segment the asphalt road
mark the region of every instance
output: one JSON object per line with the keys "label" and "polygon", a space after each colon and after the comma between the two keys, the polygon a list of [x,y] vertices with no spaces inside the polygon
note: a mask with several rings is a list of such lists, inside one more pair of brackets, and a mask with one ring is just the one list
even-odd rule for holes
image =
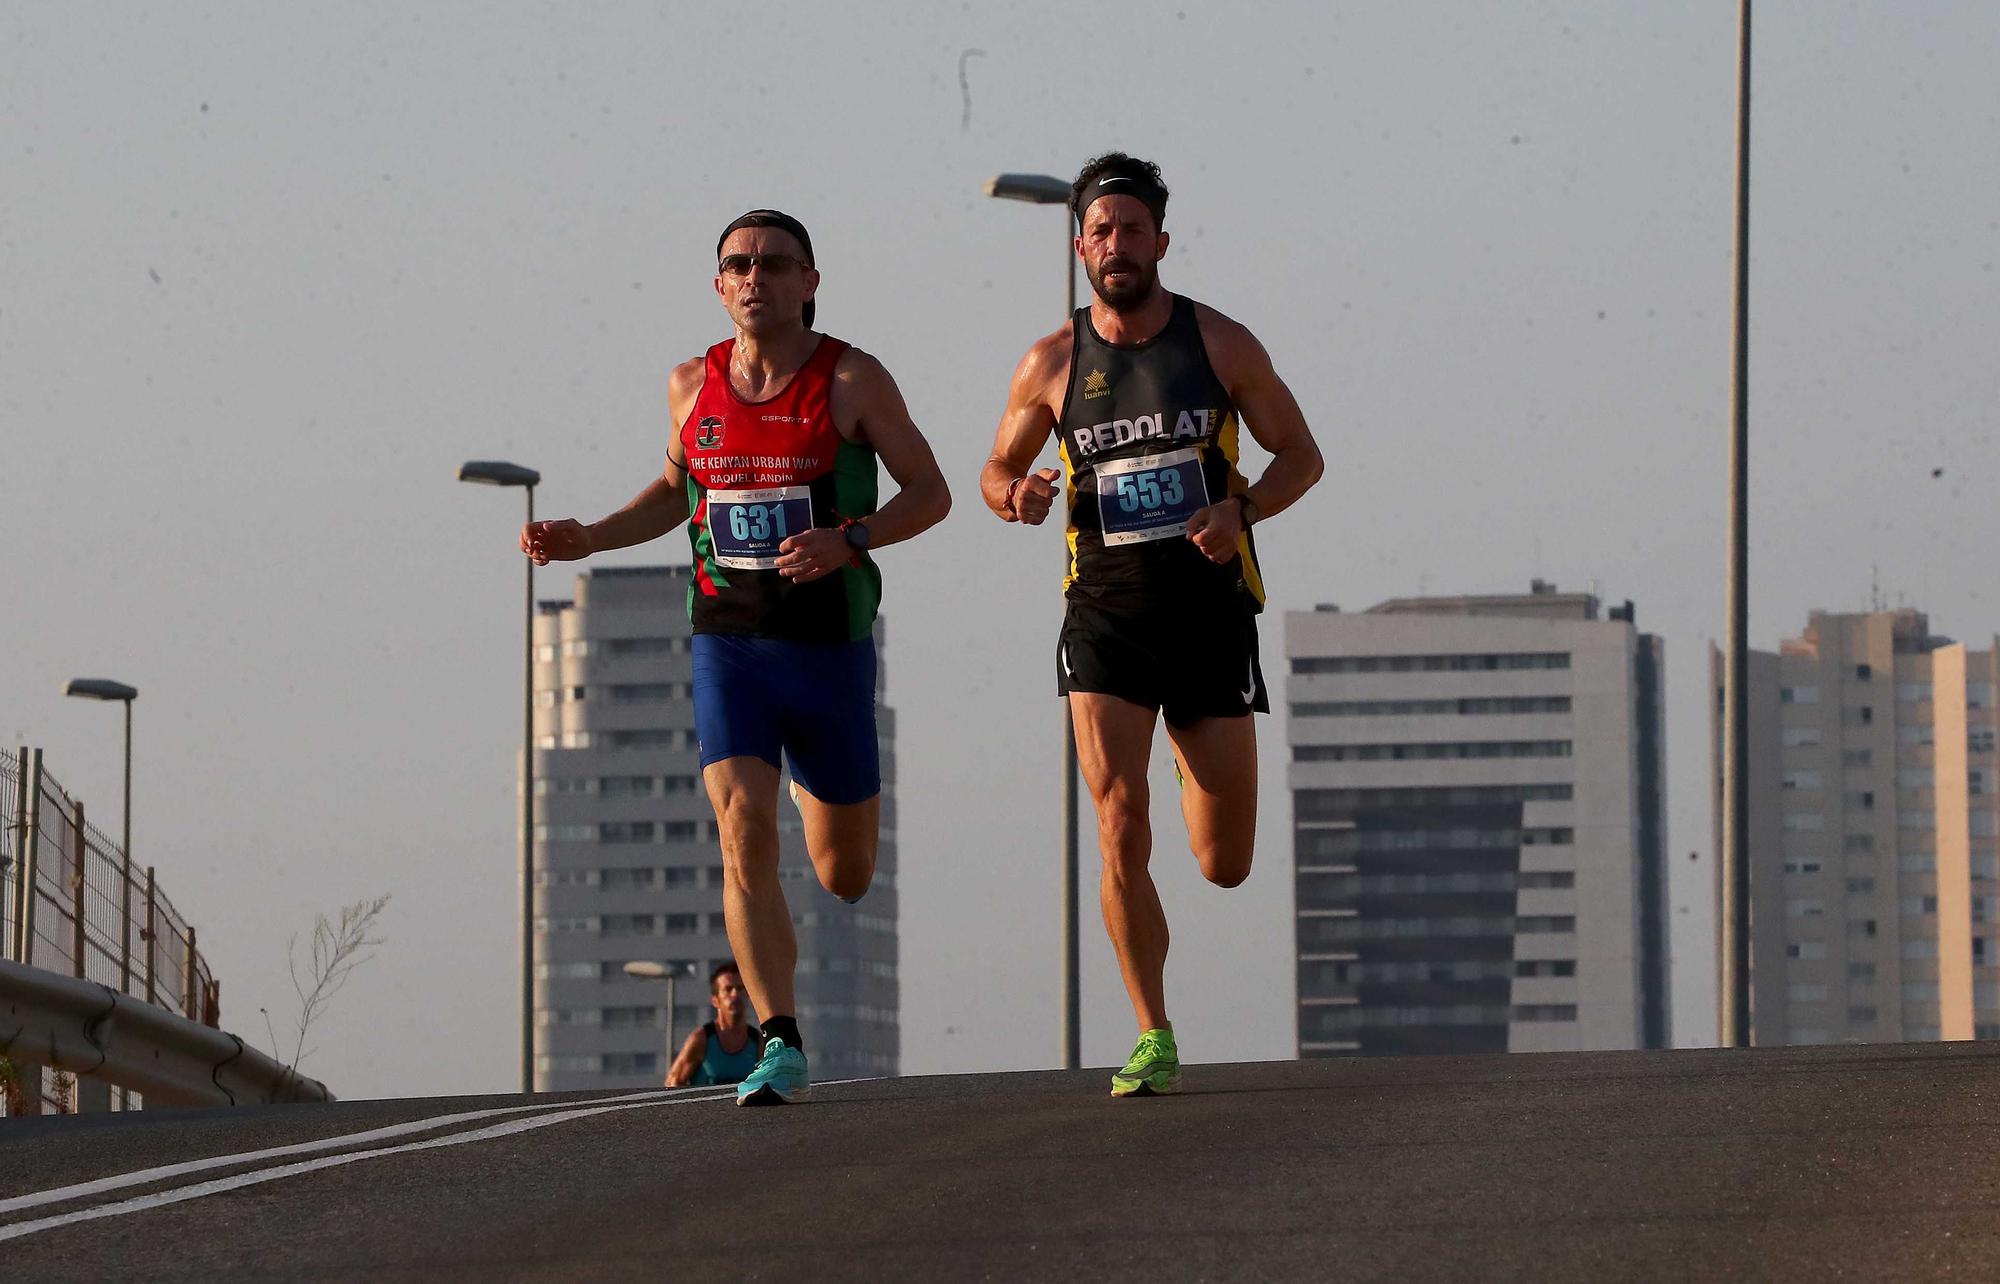
{"label": "asphalt road", "polygon": [[[2000,1279],[2000,1045],[1935,1045],[1335,1061],[1189,1067],[1182,1097],[1113,1102],[1102,1071],[889,1080],[823,1087],[809,1106],[745,1111],[704,1093],[535,1097],[527,1109],[441,1123],[438,1116],[518,1108],[526,1097],[401,1101],[0,1123],[0,1276],[8,1280],[529,1280],[726,1279],[1263,1280]],[[22,1205],[23,1196],[168,1165],[222,1157],[223,1165]],[[230,1158],[258,1149],[340,1138],[330,1147],[282,1157]]]}

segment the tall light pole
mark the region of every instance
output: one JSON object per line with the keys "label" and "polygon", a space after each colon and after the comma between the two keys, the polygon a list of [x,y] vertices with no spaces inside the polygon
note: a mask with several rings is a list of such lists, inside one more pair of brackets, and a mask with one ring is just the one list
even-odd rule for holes
{"label": "tall light pole", "polygon": [[124,748],[122,846],[123,872],[121,974],[121,993],[130,991],[131,876],[132,706],[139,692],[135,688],[111,679],[72,679],[65,687],[64,695],[72,697],[121,702],[124,707]]}
{"label": "tall light pole", "polygon": [[[1079,910],[1078,890],[1079,864],[1078,764],[1072,713],[1066,700],[1064,704],[1062,805],[1063,817],[1062,1047],[1064,1069],[1080,1067]],[[1068,208],[1072,184],[1056,176],[1006,173],[988,179],[983,188],[990,197],[1063,207],[1063,250],[1067,271],[1066,318],[1076,311],[1076,257]]]}
{"label": "tall light pole", "polygon": [[[523,721],[519,869],[520,907],[520,1076],[522,1093],[533,1092],[534,993],[533,884],[534,765],[533,754],[534,595],[533,590],[534,561],[525,557]],[[461,482],[522,487],[526,492],[526,522],[534,522],[534,488],[542,479],[536,470],[501,461],[470,461],[462,465],[457,476]]]}
{"label": "tall light pole", "polygon": [[1748,545],[1747,541],[1749,230],[1751,64],[1751,0],[1740,0],[1734,268],[1734,302],[1727,629],[1729,641],[1724,673],[1723,802],[1724,817],[1720,865],[1721,899],[1718,928],[1720,963],[1721,1042],[1726,1048],[1752,1045],[1750,985],[1751,943],[1748,757]]}
{"label": "tall light pole", "polygon": [[676,981],[686,964],[669,965],[651,961],[629,961],[622,967],[626,975],[638,979],[665,980],[667,991],[665,1026],[666,1067],[669,1072],[678,1053],[675,1034]]}

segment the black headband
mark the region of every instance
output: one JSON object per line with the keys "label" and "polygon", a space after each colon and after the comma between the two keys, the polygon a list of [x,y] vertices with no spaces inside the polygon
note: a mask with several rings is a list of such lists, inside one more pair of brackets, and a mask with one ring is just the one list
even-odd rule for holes
{"label": "black headband", "polygon": [[1116,166],[1100,174],[1076,196],[1074,212],[1080,232],[1089,207],[1099,198],[1115,195],[1132,196],[1146,206],[1155,218],[1156,227],[1162,225],[1167,194],[1143,168]]}
{"label": "black headband", "polygon": [[[789,215],[773,209],[756,209],[743,214],[728,225],[718,239],[716,252],[719,260],[722,254],[722,247],[733,232],[745,228],[772,228],[786,232],[799,242],[804,252],[807,267],[814,267],[814,254],[809,234],[801,222]],[[809,329],[813,324],[816,311],[816,300],[807,300],[802,310],[803,322]]]}

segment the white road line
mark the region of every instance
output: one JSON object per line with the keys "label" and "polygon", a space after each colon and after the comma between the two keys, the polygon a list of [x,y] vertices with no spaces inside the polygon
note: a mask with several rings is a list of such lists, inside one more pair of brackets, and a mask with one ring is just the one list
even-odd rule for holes
{"label": "white road line", "polygon": [[[431,1117],[364,1131],[254,1151],[229,1154],[166,1165],[0,1200],[0,1215],[222,1168],[360,1145],[482,1119],[535,1111],[557,1111],[576,1107],[574,1102],[544,1103],[485,1109]],[[602,1099],[605,1104],[662,1101],[673,1095],[664,1089]],[[727,1093],[704,1094],[703,1100]]]}
{"label": "white road line", "polygon": [[125,1215],[374,1158],[483,1141],[606,1113],[717,1100],[713,1095],[600,1106],[509,1121],[476,1130],[402,1145],[352,1152],[230,1176],[122,1201],[0,1227],[0,1243],[69,1224]]}

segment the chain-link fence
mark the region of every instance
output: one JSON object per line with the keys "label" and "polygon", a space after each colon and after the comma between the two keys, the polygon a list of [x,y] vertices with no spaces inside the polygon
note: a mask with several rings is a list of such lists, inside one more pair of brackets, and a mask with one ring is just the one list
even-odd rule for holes
{"label": "chain-link fence", "polygon": [[[71,797],[43,767],[39,749],[0,752],[0,916],[0,953],[16,962],[96,982],[213,1027],[219,1026],[219,986],[198,948],[196,933],[159,888],[152,867],[133,868],[129,855],[92,823],[83,801]],[[75,1090],[73,1077],[44,1075],[43,1094],[50,1108],[63,1109]],[[0,1070],[0,1087],[10,1096],[24,1089]]]}

